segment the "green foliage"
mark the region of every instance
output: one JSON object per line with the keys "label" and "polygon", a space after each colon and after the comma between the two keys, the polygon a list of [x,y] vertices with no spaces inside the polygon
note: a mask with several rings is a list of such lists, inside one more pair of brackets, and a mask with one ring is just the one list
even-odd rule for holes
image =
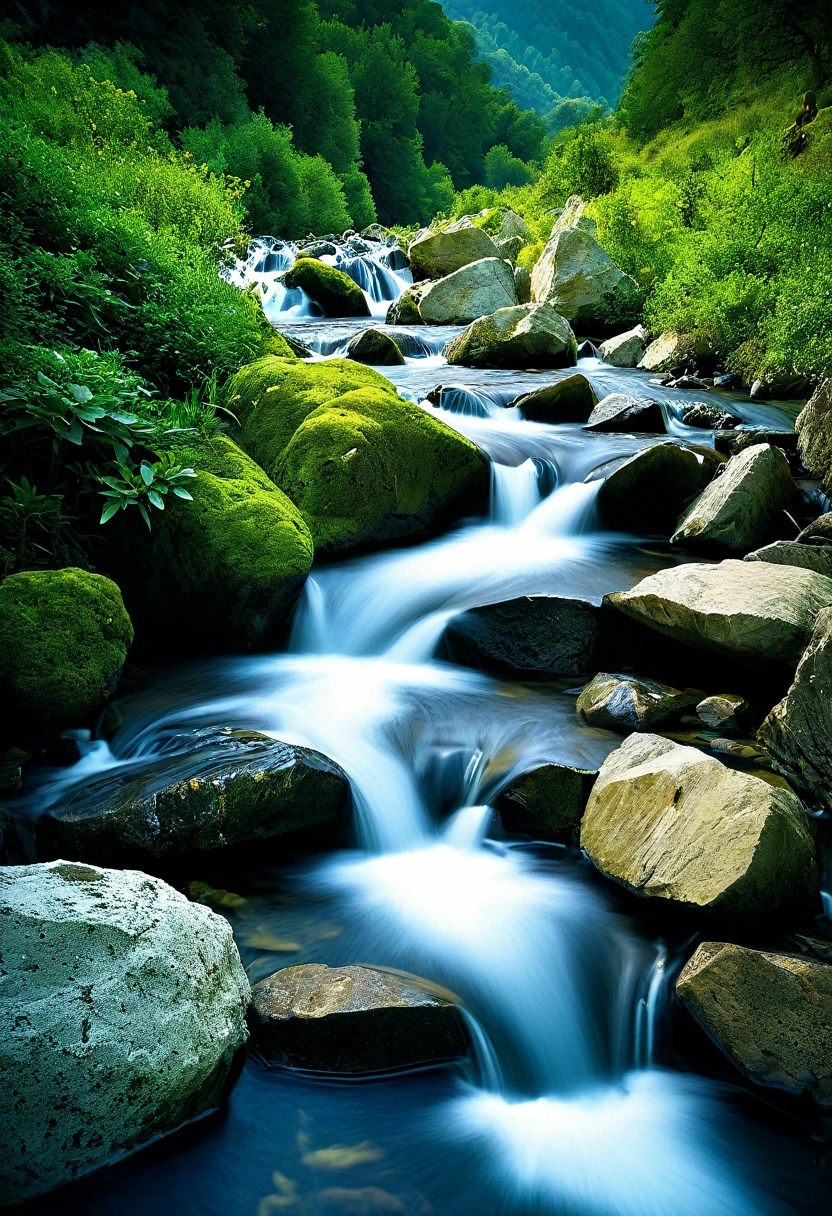
{"label": "green foliage", "polygon": [[109,471],[100,472],[91,466],[87,467],[89,479],[106,488],[98,491],[106,499],[99,522],[103,525],[118,512],[135,505],[148,528],[151,529],[150,506],[160,510],[165,510],[165,497],[169,492],[181,499],[192,501],[193,497],[182,483],[197,476],[193,469],[178,464],[173,452],[164,452],[156,462],[142,460],[137,466],[126,459],[118,461],[109,467]]}
{"label": "green foliage", "polygon": [[490,149],[485,158],[485,169],[484,178],[486,187],[499,191],[508,186],[521,186],[529,183],[533,178],[533,172],[525,162],[516,157],[512,156],[507,146],[503,145],[496,145]]}

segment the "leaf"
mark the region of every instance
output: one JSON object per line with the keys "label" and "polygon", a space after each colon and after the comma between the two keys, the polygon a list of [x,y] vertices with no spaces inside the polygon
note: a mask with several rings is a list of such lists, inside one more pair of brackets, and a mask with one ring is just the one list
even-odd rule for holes
{"label": "leaf", "polygon": [[150,516],[144,503],[140,502],[138,504],[139,510],[149,530],[151,530],[152,526]]}
{"label": "leaf", "polygon": [[193,496],[188,491],[181,487],[175,486],[173,489],[173,493],[180,498],[189,501],[193,501]]}
{"label": "leaf", "polygon": [[159,510],[164,510],[165,508],[164,500],[158,492],[154,490],[149,490],[148,497],[149,501]]}
{"label": "leaf", "polygon": [[154,478],[154,473],[150,464],[146,461],[142,461],[139,472],[146,486],[152,485]]}
{"label": "leaf", "polygon": [[79,446],[83,443],[83,429],[81,423],[77,418],[73,418],[65,437],[70,442]]}
{"label": "leaf", "polygon": [[100,525],[104,524],[116,514],[122,507],[121,502],[109,502],[104,507],[100,520]]}
{"label": "leaf", "polygon": [[93,395],[90,389],[86,386],[75,384],[69,384],[69,391],[76,401],[80,404],[87,403],[93,399]]}

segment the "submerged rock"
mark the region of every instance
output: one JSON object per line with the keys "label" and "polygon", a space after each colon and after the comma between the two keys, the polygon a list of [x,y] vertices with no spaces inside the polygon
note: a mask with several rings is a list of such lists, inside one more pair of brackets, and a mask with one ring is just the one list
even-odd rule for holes
{"label": "submerged rock", "polygon": [[499,250],[491,237],[467,216],[459,220],[446,223],[434,229],[425,229],[419,232],[409,246],[408,255],[414,274],[421,278],[438,279],[452,274],[463,267],[486,258],[500,258]]}
{"label": "submerged rock", "polygon": [[784,512],[795,492],[788,461],[780,449],[760,443],[731,458],[680,519],[671,543],[697,548],[748,551],[763,543],[785,521]]}
{"label": "submerged rock", "polygon": [[372,366],[392,366],[405,364],[405,359],[398,345],[391,336],[375,328],[370,328],[357,335],[347,344],[346,357],[355,361]]}
{"label": "submerged rock", "polygon": [[795,1094],[806,1094],[825,1106],[832,1103],[832,966],[814,959],[751,949],[731,943],[705,942],[700,945],[677,979],[676,993],[709,1036],[751,1081]]}
{"label": "submerged rock", "polygon": [[468,1051],[468,1038],[457,1005],[418,981],[364,966],[333,967],[312,963],[282,969],[253,987],[250,1020],[253,1041],[259,1054],[269,1063],[326,1073],[375,1073],[449,1061]]}
{"label": "submerged rock", "polygon": [[612,393],[603,398],[596,406],[589,417],[585,429],[589,431],[604,433],[627,433],[640,432],[664,434],[666,429],[661,405],[657,401],[640,399],[621,393]]}
{"label": "submerged rock", "polygon": [[283,276],[283,285],[290,289],[301,288],[322,310],[325,317],[335,317],[370,316],[370,310],[363,292],[351,278],[341,271],[311,257],[301,256]]}
{"label": "submerged rock", "polygon": [[604,362],[612,366],[622,368],[634,368],[640,363],[644,356],[648,337],[647,331],[643,326],[639,325],[626,332],[615,336],[602,343],[599,349],[600,356]]}
{"label": "submerged rock", "polygon": [[751,926],[775,916],[812,908],[818,898],[819,878],[809,817],[796,795],[750,775],[726,767],[717,759],[653,734],[634,734],[605,760],[591,794],[581,826],[581,844],[597,868],[637,895],[667,900],[709,913],[730,926]]}
{"label": "submerged rock", "polygon": [[468,264],[444,278],[430,282],[420,296],[419,310],[422,321],[427,324],[467,324],[482,316],[516,304],[513,268],[499,257],[490,257]]}
{"label": "submerged rock", "polygon": [[832,578],[832,547],[801,542],[781,540],[772,543],[745,556],[744,561],[758,561],[772,564],[793,566],[813,571],[824,576]]}
{"label": "submerged rock", "polygon": [[112,1162],[219,1105],[235,1052],[246,1041],[245,1013],[251,992],[227,921],[155,879],[136,871],[112,871],[65,861],[0,869],[0,917],[3,923],[3,1000],[0,1004],[0,1186],[4,1201],[16,1204]]}
{"label": "submerged rock", "polygon": [[448,625],[446,636],[453,652],[467,661],[518,674],[574,675],[590,668],[598,642],[599,609],[586,601],[556,596],[533,595],[475,608],[452,618]]}
{"label": "submerged rock", "polygon": [[557,840],[569,835],[580,823],[597,771],[558,763],[550,763],[533,770],[512,781],[499,795],[496,801],[496,808],[508,829],[522,832],[540,839]]}
{"label": "submerged rock", "polygon": [[13,729],[21,738],[30,734],[53,735],[67,727],[83,727],[116,689],[133,636],[133,629],[118,586],[108,578],[76,568],[56,570],[28,571],[8,576],[0,582],[0,724]]}
{"label": "submerged rock", "polygon": [[681,691],[653,680],[618,674],[598,673],[579,695],[576,706],[578,713],[592,726],[628,733],[632,731],[642,732],[669,725],[687,709],[695,705],[699,695],[691,690]]}
{"label": "submerged rock", "polygon": [[606,525],[617,529],[669,536],[674,529],[682,509],[711,481],[723,459],[712,451],[688,448],[672,442],[651,445],[621,463],[605,479],[598,493],[598,507]]}
{"label": "submerged rock", "polygon": [[544,387],[522,394],[509,403],[509,407],[518,407],[524,419],[553,424],[568,422],[583,422],[590,417],[598,399],[589,380],[582,373],[575,373]]}
{"label": "submerged rock", "polygon": [[475,321],[446,347],[445,354],[449,363],[475,367],[522,368],[527,366],[557,368],[574,366],[577,360],[577,347],[573,331],[567,321],[548,304],[530,304],[504,308]]}

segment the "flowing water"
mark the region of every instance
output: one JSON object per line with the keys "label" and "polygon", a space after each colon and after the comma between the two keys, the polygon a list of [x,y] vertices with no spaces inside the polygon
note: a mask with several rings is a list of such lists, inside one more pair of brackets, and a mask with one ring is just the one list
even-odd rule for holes
{"label": "flowing water", "polygon": [[[65,1212],[144,1213],[148,1208],[197,1216],[268,1216],[273,1213],[397,1213],[445,1216],[552,1213],[568,1216],[734,1216],[825,1211],[817,1124],[753,1095],[705,1048],[701,1076],[672,1039],[672,983],[695,942],[668,918],[628,900],[572,850],[507,836],[490,808],[511,777],[551,760],[596,767],[620,739],[579,723],[568,681],[517,685],[436,658],[447,620],[469,607],[540,592],[599,599],[678,559],[658,540],[601,531],[595,508],[596,494],[610,463],[656,440],[637,436],[589,436],[577,426],[525,423],[508,401],[560,373],[478,372],[445,366],[440,352],[451,330],[404,330],[407,366],[386,371],[401,391],[473,439],[493,461],[490,512],[422,544],[316,567],[298,609],[285,654],[206,661],[161,674],[121,702],[124,724],[112,744],[85,744],[85,760],[37,793],[42,805],[62,796],[68,783],[169,750],[178,730],[195,726],[246,726],[319,749],[343,765],[354,787],[355,841],[335,854],[298,857],[190,874],[239,893],[247,902],[229,915],[251,980],[302,961],[378,964],[420,975],[457,995],[471,1029],[472,1057],[461,1065],[362,1082],[327,1082],[248,1063],[224,1113],[52,1200]],[[323,358],[338,352],[362,324],[311,320],[307,301],[289,298],[274,278],[294,251],[261,241],[239,276],[261,283],[270,315]],[[640,373],[615,371],[589,359],[582,367],[601,395],[613,389],[662,399],[671,434],[700,443],[708,434],[681,426],[678,411],[691,395],[656,389]],[[378,255],[347,266],[381,316],[391,284]],[[730,399],[751,426],[791,424],[789,411]],[[424,399],[440,383],[437,406]]]}

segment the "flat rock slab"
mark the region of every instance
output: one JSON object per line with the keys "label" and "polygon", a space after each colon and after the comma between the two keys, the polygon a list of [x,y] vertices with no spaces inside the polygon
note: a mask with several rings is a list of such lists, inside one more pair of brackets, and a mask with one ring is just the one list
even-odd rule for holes
{"label": "flat rock slab", "polygon": [[626,733],[652,730],[668,725],[678,719],[685,710],[695,705],[699,699],[699,693],[689,690],[681,691],[653,680],[612,673],[599,673],[579,695],[576,707],[579,713],[590,725]]}
{"label": "flat rock slab", "polygon": [[823,1105],[832,1105],[832,965],[809,958],[754,950],[728,943],[702,942],[679,976],[675,991],[709,1036],[748,1078],[757,1084],[811,1097]]}
{"label": "flat rock slab", "polygon": [[600,610],[587,601],[562,597],[541,595],[524,597],[472,609],[453,618],[448,624],[446,636],[451,651],[464,661],[516,674],[553,675],[574,675],[589,670],[598,644]]}
{"label": "flat rock slab", "polygon": [[793,566],[813,571],[832,579],[832,545],[803,543],[799,541],[780,540],[747,554],[743,560],[766,562],[770,564]]}
{"label": "flat rock slab", "polygon": [[507,827],[544,840],[559,840],[569,835],[580,823],[597,771],[556,763],[550,763],[539,767],[512,781],[498,796],[495,806]]}
{"label": "flat rock slab", "polygon": [[420,986],[418,982],[365,966],[328,967],[322,964],[305,964],[280,970],[253,987],[250,1020],[253,1041],[259,1053],[268,1063],[327,1073],[376,1073],[444,1062],[458,1057],[468,1051],[468,1039],[460,1011],[453,1002]]}

